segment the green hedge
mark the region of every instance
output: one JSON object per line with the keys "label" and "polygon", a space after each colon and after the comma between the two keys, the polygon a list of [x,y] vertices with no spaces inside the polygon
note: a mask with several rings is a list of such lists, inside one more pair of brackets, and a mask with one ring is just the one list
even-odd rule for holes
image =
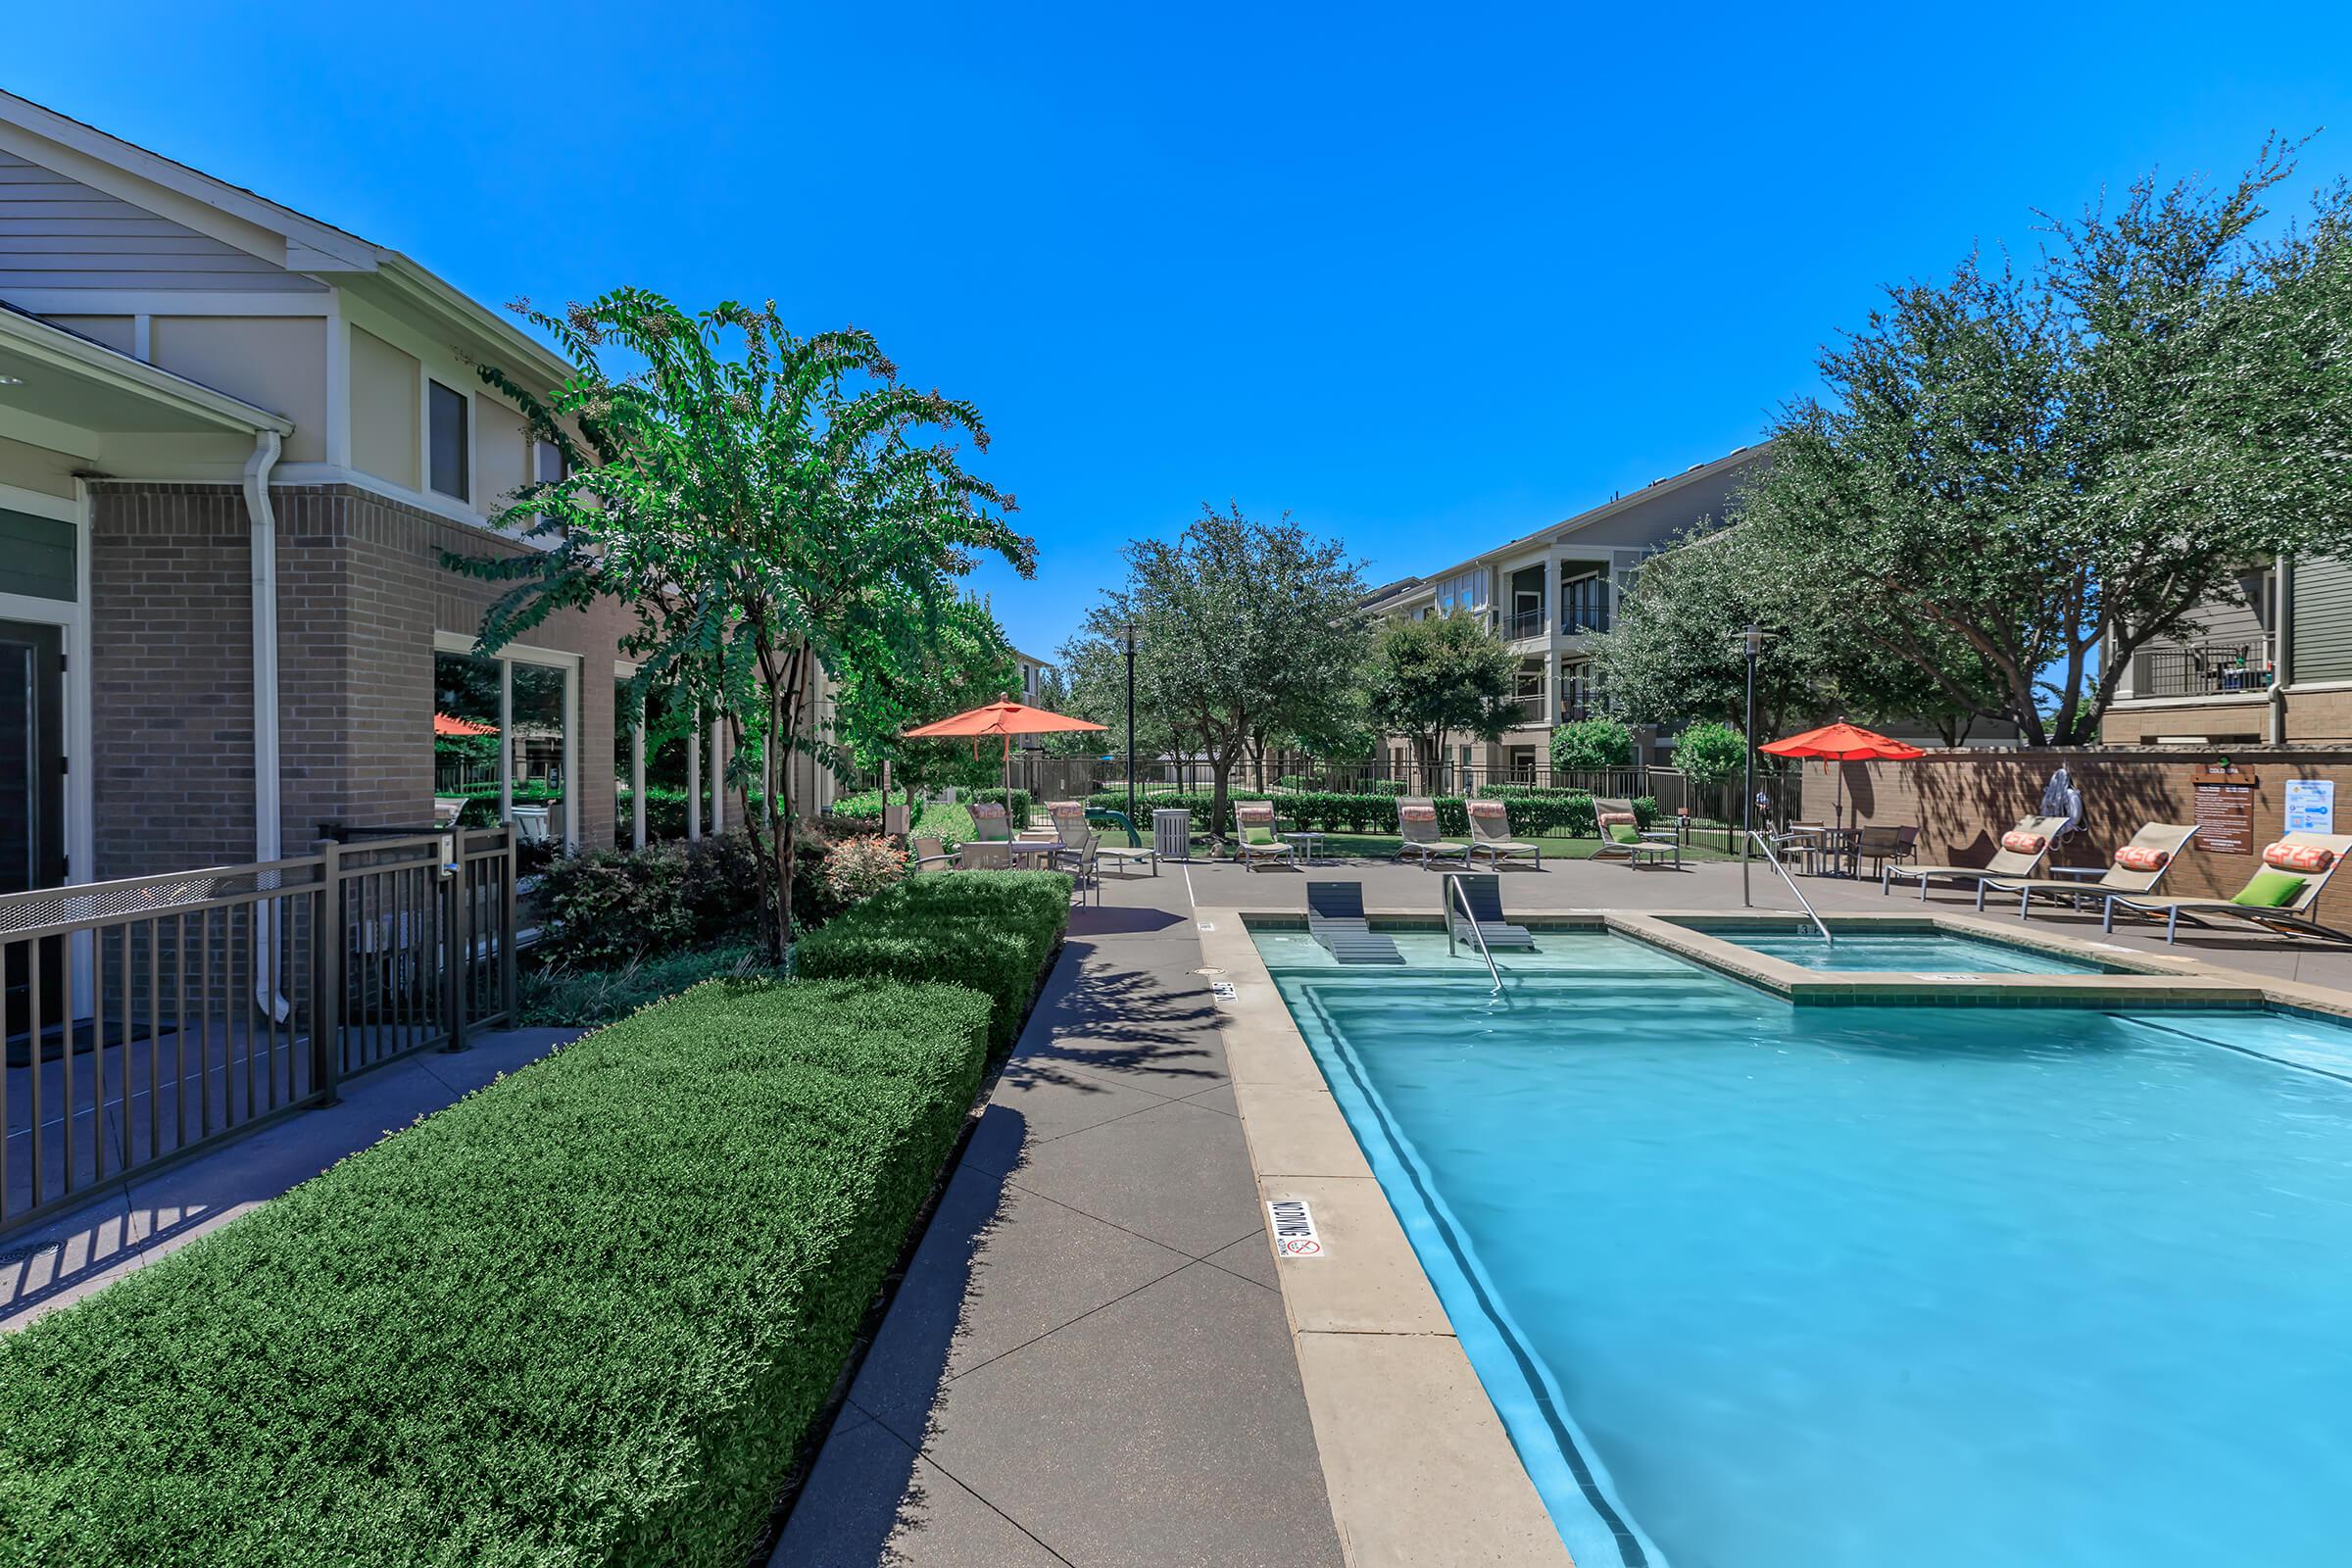
{"label": "green hedge", "polygon": [[[1393,834],[1398,833],[1398,797],[1383,793],[1300,791],[1274,793],[1235,790],[1229,801],[1273,801],[1284,823],[1325,833]],[[1513,833],[1596,838],[1598,830],[1592,797],[1585,792],[1541,790],[1526,786],[1499,785],[1483,787],[1481,795],[1507,800]],[[1208,791],[1157,794],[1138,801],[1139,811],[1159,808],[1191,809],[1198,829],[1223,832],[1225,825],[1209,828],[1212,796]],[[1443,796],[1435,798],[1441,831],[1459,838],[1470,832],[1464,797]],[[1091,809],[1123,809],[1124,793],[1098,793],[1087,801]],[[1655,815],[1655,799],[1644,796],[1631,803],[1645,828]]]}
{"label": "green hedge", "polygon": [[959,1126],[982,1075],[987,1004],[950,987],[718,981],[630,1017],[410,1127],[222,1229],[0,1341],[0,1560],[13,1564],[427,1564],[740,1568]]}
{"label": "green hedge", "polygon": [[994,1053],[1008,1051],[1024,1018],[1036,980],[1067,922],[1072,880],[1061,872],[970,872],[917,875],[860,903],[798,944],[794,956],[798,974],[812,978],[953,982],[985,993],[991,1000],[990,1042]]}

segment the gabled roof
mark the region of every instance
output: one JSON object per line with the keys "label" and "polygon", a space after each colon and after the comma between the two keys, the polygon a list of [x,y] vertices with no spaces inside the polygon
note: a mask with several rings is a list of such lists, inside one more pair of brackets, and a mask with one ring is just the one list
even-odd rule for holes
{"label": "gabled roof", "polygon": [[0,146],[297,273],[310,274],[416,310],[523,356],[538,369],[560,379],[570,368],[561,356],[501,314],[486,308],[404,254],[0,89]]}
{"label": "gabled roof", "polygon": [[1740,446],[1722,457],[1694,465],[1680,473],[1659,478],[1641,489],[1618,496],[1558,522],[1463,559],[1444,568],[1404,579],[1376,591],[1366,602],[1373,608],[1427,589],[1452,575],[1493,559],[1538,546],[1568,542],[1570,536],[1596,525],[1628,510],[1763,458],[1771,449],[1769,441]]}

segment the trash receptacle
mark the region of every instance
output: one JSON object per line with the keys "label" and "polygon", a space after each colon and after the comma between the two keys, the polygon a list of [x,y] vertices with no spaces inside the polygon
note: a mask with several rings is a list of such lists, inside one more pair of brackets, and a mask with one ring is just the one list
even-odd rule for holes
{"label": "trash receptacle", "polygon": [[1191,828],[1191,811],[1187,808],[1153,808],[1152,815],[1154,851],[1159,858],[1180,861],[1189,859]]}

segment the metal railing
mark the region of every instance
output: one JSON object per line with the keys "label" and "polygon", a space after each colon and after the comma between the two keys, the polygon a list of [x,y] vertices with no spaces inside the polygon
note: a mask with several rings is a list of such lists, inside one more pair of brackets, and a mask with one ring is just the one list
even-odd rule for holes
{"label": "metal railing", "polygon": [[2136,655],[2132,689],[2133,697],[2227,696],[2267,691],[2275,679],[2266,641],[2148,648]]}
{"label": "metal railing", "polygon": [[1747,836],[1763,851],[1766,859],[1780,875],[1823,939],[1826,946],[1835,947],[1835,937],[1801,891],[1792,875],[1780,858],[1771,838],[1760,830],[1750,829]]}
{"label": "metal railing", "polygon": [[1457,904],[1469,925],[1471,936],[1490,972],[1493,995],[1499,995],[1503,989],[1498,970],[1474,914],[1471,910],[1458,874],[1448,873],[1442,878],[1447,890],[1445,902],[1449,957],[1455,955],[1455,930],[1453,911]]}
{"label": "metal railing", "polygon": [[341,1079],[429,1048],[463,1049],[468,1029],[511,1019],[514,1005],[514,848],[512,834],[506,828],[318,846],[312,856],[0,896],[0,991],[6,994],[6,1068],[0,1075],[0,1237],[86,1201],[101,1189],[257,1129],[300,1108],[334,1102]]}
{"label": "metal railing", "polygon": [[1546,618],[1544,611],[1538,609],[1513,612],[1497,612],[1496,629],[1499,636],[1506,641],[1528,640],[1543,637],[1546,634]]}

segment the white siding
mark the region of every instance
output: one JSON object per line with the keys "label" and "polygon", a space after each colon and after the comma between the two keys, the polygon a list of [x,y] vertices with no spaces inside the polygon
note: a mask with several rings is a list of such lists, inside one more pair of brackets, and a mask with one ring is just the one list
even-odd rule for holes
{"label": "white siding", "polygon": [[15,290],[151,290],[324,292],[324,285],[0,150],[0,298]]}
{"label": "white siding", "polygon": [[2298,682],[2352,680],[2352,566],[2339,560],[2305,558],[2297,561],[2293,568],[2291,680]]}

